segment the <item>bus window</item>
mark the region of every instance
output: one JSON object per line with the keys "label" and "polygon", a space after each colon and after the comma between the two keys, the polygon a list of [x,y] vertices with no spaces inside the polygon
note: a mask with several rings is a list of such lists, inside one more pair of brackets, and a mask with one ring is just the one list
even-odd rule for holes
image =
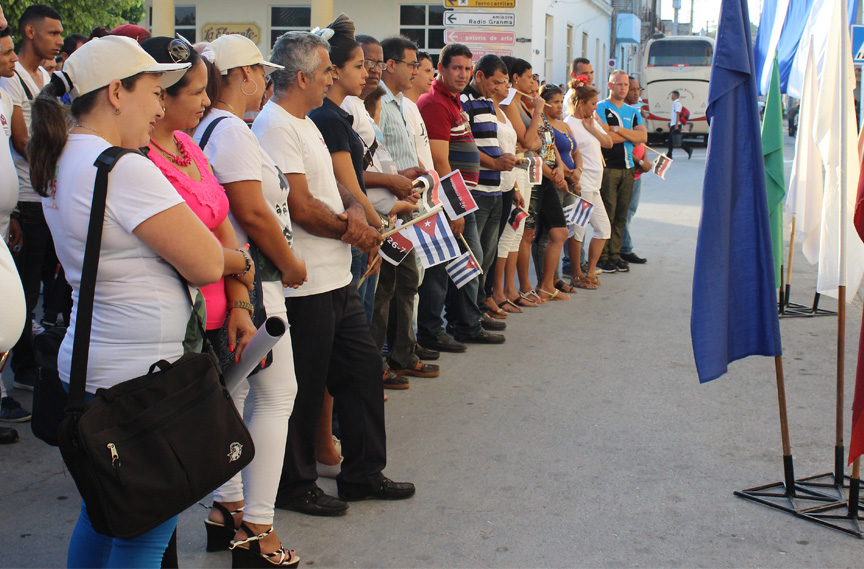
{"label": "bus window", "polygon": [[667,67],[684,65],[689,66],[711,66],[713,51],[711,44],[705,41],[681,40],[673,40],[671,41],[656,41],[651,45],[648,60],[648,66]]}

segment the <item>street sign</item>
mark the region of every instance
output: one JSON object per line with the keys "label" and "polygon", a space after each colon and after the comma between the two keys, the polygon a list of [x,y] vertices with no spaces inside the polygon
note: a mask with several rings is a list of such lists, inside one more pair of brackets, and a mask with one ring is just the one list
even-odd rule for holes
{"label": "street sign", "polygon": [[514,13],[486,13],[478,12],[446,11],[443,18],[444,25],[448,27],[458,27],[462,26],[479,27],[515,27],[516,18]]}
{"label": "street sign", "polygon": [[496,55],[500,57],[507,56],[513,56],[513,51],[504,49],[500,50],[496,49],[471,49],[472,53],[472,61],[476,63],[481,57],[488,54],[492,54]]}
{"label": "street sign", "polygon": [[617,59],[613,58],[610,58],[608,61],[608,65],[609,69],[613,69],[617,68]]}
{"label": "street sign", "polygon": [[443,4],[445,8],[485,8],[489,9],[516,8],[516,0],[444,0]]}
{"label": "street sign", "polygon": [[864,25],[852,25],[852,44],[853,62],[856,64],[864,64]]}
{"label": "street sign", "polygon": [[511,46],[515,45],[515,32],[504,31],[468,30],[445,29],[444,34],[444,39],[445,43],[457,43],[477,45]]}

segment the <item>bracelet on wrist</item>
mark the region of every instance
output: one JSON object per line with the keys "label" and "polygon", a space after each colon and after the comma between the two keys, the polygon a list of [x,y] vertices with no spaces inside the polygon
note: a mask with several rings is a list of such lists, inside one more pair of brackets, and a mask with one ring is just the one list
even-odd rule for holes
{"label": "bracelet on wrist", "polygon": [[230,307],[229,306],[229,311],[236,308],[243,309],[249,311],[250,317],[254,316],[254,307],[250,301],[240,301],[234,301]]}
{"label": "bracelet on wrist", "polygon": [[251,268],[252,264],[251,257],[248,252],[245,248],[241,248],[236,250],[238,252],[243,256],[245,263],[245,267],[243,271],[230,276],[239,277],[243,276],[248,273]]}

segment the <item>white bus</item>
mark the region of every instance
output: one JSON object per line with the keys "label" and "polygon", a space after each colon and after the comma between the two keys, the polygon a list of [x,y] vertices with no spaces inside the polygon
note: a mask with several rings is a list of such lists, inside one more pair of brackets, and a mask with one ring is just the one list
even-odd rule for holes
{"label": "white bus", "polygon": [[690,113],[688,124],[682,129],[685,136],[698,136],[707,141],[708,129],[706,115],[711,67],[714,49],[714,38],[694,36],[673,36],[651,40],[646,44],[640,85],[644,88],[642,114],[646,122],[646,128],[652,139],[664,138],[668,132],[672,105],[671,92],[678,90],[682,104]]}

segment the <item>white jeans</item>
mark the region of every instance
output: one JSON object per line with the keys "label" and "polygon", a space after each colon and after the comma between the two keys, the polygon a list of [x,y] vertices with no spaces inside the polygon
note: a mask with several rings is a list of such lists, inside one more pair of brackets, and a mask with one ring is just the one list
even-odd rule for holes
{"label": "white jeans", "polygon": [[286,332],[272,350],[273,358],[271,365],[237,384],[228,386],[238,412],[243,416],[255,445],[255,457],[249,465],[214,492],[214,500],[220,502],[233,502],[245,500],[244,521],[255,524],[269,525],[273,523],[275,500],[282,471],[289,421],[297,391],[291,339],[287,319],[281,282],[263,282],[264,304],[268,317],[277,317],[286,322]]}
{"label": "white jeans", "polygon": [[[514,230],[510,224],[506,223],[503,231],[499,239],[498,250],[498,258],[507,258],[511,252],[518,252],[524,230],[525,221],[524,219],[520,222],[518,230]],[[516,188],[512,191],[519,191],[525,202],[527,209],[527,204],[530,203],[532,187],[529,180],[528,171],[520,168],[513,168],[516,175]],[[505,215],[509,215],[509,212],[504,212]]]}

